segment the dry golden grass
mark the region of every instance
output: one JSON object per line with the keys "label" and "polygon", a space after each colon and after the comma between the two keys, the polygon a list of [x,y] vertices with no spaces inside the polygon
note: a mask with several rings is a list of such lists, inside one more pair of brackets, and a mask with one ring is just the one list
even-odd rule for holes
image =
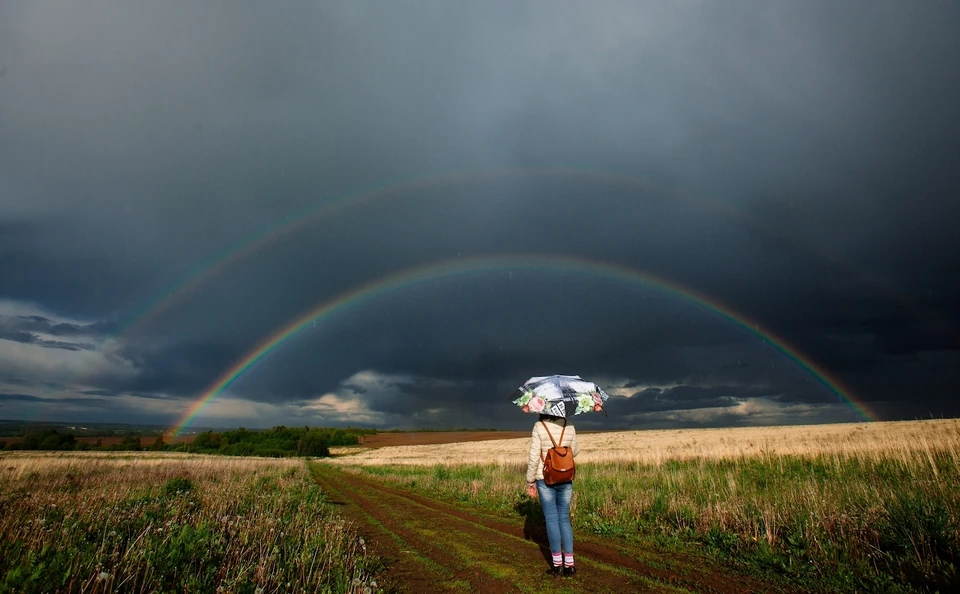
{"label": "dry golden grass", "polygon": [[[578,434],[580,449],[578,464],[613,462],[622,462],[658,465],[668,460],[723,460],[775,456],[814,456],[911,458],[917,453],[933,449],[960,452],[960,419],[767,427],[631,431]],[[435,445],[386,447],[354,453],[356,449],[337,450],[337,454],[353,454],[334,459],[331,463],[355,466],[376,466],[394,464],[419,465],[473,465],[483,461],[504,465],[525,464],[529,438]]]}
{"label": "dry golden grass", "polygon": [[330,446],[329,449],[331,456],[341,456],[350,455],[362,452],[367,450],[369,448],[364,448],[361,446]]}

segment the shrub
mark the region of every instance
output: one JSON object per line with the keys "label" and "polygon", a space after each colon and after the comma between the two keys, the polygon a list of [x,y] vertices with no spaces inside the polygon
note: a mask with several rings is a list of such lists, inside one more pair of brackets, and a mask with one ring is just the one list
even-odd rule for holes
{"label": "shrub", "polygon": [[172,496],[189,493],[193,490],[193,485],[190,479],[185,477],[178,477],[168,481],[164,487],[164,493],[168,496]]}

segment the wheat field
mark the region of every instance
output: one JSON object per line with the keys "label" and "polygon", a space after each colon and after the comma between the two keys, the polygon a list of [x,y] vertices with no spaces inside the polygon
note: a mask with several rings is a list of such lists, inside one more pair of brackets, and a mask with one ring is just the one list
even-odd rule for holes
{"label": "wheat field", "polygon": [[[916,454],[938,450],[950,450],[956,462],[960,446],[960,418],[931,420],[766,427],[600,432],[578,434],[580,453],[576,461],[580,464],[618,462],[660,465],[666,461],[701,460],[726,460],[761,457],[812,456],[913,459]],[[473,465],[480,461],[505,465],[525,463],[530,439],[522,438],[436,445],[392,446],[369,450],[358,448],[338,448],[333,451],[340,456],[330,462],[354,466],[375,466],[395,464],[418,465]]]}

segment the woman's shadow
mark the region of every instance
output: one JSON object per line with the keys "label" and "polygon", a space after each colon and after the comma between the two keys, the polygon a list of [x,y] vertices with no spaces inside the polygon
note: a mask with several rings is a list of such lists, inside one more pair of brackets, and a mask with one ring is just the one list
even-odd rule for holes
{"label": "woman's shadow", "polygon": [[538,499],[525,497],[514,505],[514,510],[525,518],[523,533],[524,539],[532,541],[538,545],[545,562],[550,566],[552,563],[552,557],[549,545],[542,508]]}

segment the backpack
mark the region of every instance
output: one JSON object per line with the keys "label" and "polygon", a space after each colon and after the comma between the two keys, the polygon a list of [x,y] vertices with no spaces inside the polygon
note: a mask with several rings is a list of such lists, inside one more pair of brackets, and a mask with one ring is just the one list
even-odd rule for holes
{"label": "backpack", "polygon": [[[541,459],[543,463],[543,472],[544,482],[548,485],[555,485],[573,481],[575,474],[574,456],[572,447],[559,445],[550,432],[545,423],[541,421],[553,445],[547,452],[545,457],[541,450]],[[565,422],[560,438],[561,444],[566,426]]]}

